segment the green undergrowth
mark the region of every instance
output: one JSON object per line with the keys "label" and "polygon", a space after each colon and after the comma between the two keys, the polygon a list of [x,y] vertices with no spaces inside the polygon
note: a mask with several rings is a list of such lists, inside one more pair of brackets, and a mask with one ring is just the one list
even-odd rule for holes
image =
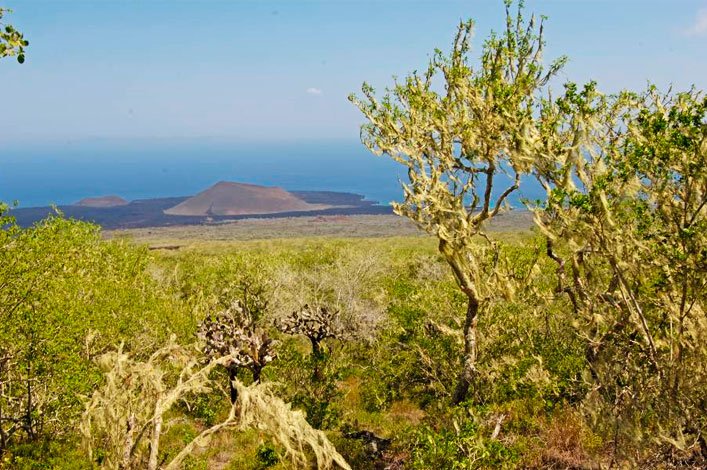
{"label": "green undergrowth", "polygon": [[[35,435],[18,430],[3,450],[1,463],[6,468],[88,468],[101,462],[86,460],[77,426],[87,397],[102,380],[95,358],[123,343],[128,351],[144,358],[173,334],[182,345],[194,344],[199,323],[243,294],[243,285],[259,287],[268,301],[265,315],[257,321],[277,342],[277,358],[263,369],[262,382],[271,383],[278,396],[306,415],[310,424],[323,431],[353,468],[538,468],[550,465],[569,467],[580,462],[602,462],[610,440],[591,431],[580,406],[587,391],[585,351],[570,330],[567,306],[556,302],[544,309],[531,307],[552,290],[552,265],[539,257],[539,239],[531,232],[496,235],[497,239],[519,267],[537,265],[537,288],[516,294],[493,307],[483,319],[477,387],[465,403],[452,407],[451,396],[459,368],[464,301],[432,238],[327,239],[322,238],[235,242],[193,242],[175,251],[149,251],[137,241],[123,239],[103,241],[94,226],[54,218],[15,236],[14,244],[26,244],[14,264],[4,264],[6,279],[11,265],[54,270],[42,290],[33,289],[34,278],[17,277],[17,288],[28,292],[33,302],[18,308],[26,317],[18,316],[11,329],[5,322],[0,330],[4,344],[12,344],[47,386],[32,396],[52,405],[34,413]],[[216,434],[184,462],[184,469],[290,469],[288,457],[264,430],[232,430]],[[161,446],[161,458],[166,461],[205,429],[221,421],[229,411],[225,370],[216,370],[213,378],[220,386],[182,401],[169,412]],[[277,319],[299,305],[315,302],[330,304],[353,318],[352,334],[324,340],[322,357],[314,359],[307,338],[282,334],[275,327]],[[49,251],[66,262],[58,269],[46,259]],[[37,331],[27,322],[39,315],[43,322]],[[362,434],[385,440],[377,449]],[[246,384],[253,380],[246,370],[238,376]],[[322,373],[313,375],[315,365]]]}

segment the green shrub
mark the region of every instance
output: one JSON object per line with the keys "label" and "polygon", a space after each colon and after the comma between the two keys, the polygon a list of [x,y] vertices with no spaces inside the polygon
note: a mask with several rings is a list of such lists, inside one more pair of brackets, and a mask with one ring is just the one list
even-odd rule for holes
{"label": "green shrub", "polygon": [[278,453],[276,449],[270,444],[263,444],[258,447],[256,454],[256,458],[258,462],[258,469],[264,469],[269,468],[274,466],[280,462],[280,458]]}
{"label": "green shrub", "polygon": [[442,469],[516,468],[520,458],[519,449],[498,439],[487,437],[488,430],[483,429],[472,419],[466,419],[460,422],[454,421],[451,428],[443,428],[436,430],[429,427],[423,427],[415,432],[411,460],[411,468],[418,469],[424,469],[437,468]]}

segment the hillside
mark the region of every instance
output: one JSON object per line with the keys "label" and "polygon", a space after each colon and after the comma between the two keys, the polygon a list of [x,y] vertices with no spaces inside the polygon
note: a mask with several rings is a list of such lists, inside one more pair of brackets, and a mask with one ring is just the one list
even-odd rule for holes
{"label": "hillside", "polygon": [[84,207],[101,208],[115,207],[128,205],[130,203],[128,201],[118,196],[112,195],[107,196],[95,197],[90,197],[84,198],[74,204],[76,206]]}
{"label": "hillside", "polygon": [[189,216],[227,216],[316,211],[331,208],[331,205],[310,203],[293,194],[279,187],[268,187],[250,184],[222,181],[186,200],[164,211],[166,215]]}

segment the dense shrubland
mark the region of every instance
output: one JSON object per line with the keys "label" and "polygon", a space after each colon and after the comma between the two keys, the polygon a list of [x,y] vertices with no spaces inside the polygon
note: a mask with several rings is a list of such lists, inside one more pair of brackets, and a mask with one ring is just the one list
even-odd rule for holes
{"label": "dense shrubland", "polygon": [[[437,52],[425,74],[412,74],[379,99],[367,84],[356,103],[365,114],[364,143],[407,167],[409,178],[398,213],[415,221],[430,237],[346,240],[318,239],[231,244],[201,244],[173,253],[154,253],[128,240],[102,240],[98,227],[54,216],[29,229],[18,228],[2,205],[0,215],[0,466],[11,468],[288,468],[309,466],[355,468],[705,468],[707,458],[707,98],[699,91],[602,94],[596,84],[566,84],[561,94],[549,95],[546,85],[564,62],[563,58],[542,71],[542,24],[521,17],[507,12],[507,29],[484,43],[478,68],[469,63],[471,23],[461,24],[450,56]],[[531,234],[486,233],[485,224],[500,213],[523,175],[536,178],[548,193],[543,201],[526,201],[538,225]],[[19,52],[16,34],[6,41]]]}
{"label": "dense shrubland", "polygon": [[135,348],[147,350],[167,339],[172,331],[190,331],[187,312],[180,311],[147,272],[148,259],[144,249],[130,246],[124,242],[102,242],[97,227],[52,217],[29,229],[20,230],[3,216],[4,229],[0,234],[0,307],[2,313],[0,331],[0,447],[4,448],[14,442],[60,439],[74,430],[66,423],[74,423],[81,412],[83,395],[89,395],[101,379],[101,373],[92,360],[123,341]]}
{"label": "dense shrubland", "polygon": [[[31,383],[43,384],[31,402],[49,403],[34,411],[34,436],[23,429],[24,393],[12,404],[6,390],[26,390],[21,361],[3,369],[3,417],[16,413],[20,427],[6,439],[2,458],[9,467],[30,468],[48,464],[60,467],[84,468],[124,461],[127,442],[135,447],[127,460],[135,469],[148,467],[158,401],[162,423],[157,449],[157,466],[166,466],[178,458],[185,468],[264,468],[271,464],[287,469],[303,458],[316,462],[311,439],[329,456],[341,455],[352,468],[424,468],[606,465],[613,459],[619,462],[699,463],[701,418],[699,349],[689,348],[683,360],[692,373],[680,375],[679,394],[639,386],[659,382],[650,367],[639,363],[644,352],[636,325],[625,325],[625,342],[588,338],[589,321],[575,311],[568,295],[558,290],[557,263],[547,255],[547,241],[542,233],[500,237],[499,246],[509,276],[526,286],[490,308],[478,325],[485,333],[479,346],[476,382],[465,403],[452,405],[463,345],[461,310],[466,300],[433,243],[424,238],[341,241],[254,243],[157,255],[124,241],[101,242],[94,227],[58,219],[49,222],[77,231],[82,237],[61,239],[91,253],[90,245],[105,252],[120,246],[121,258],[89,257],[114,263],[115,277],[105,281],[115,301],[91,304],[91,311],[74,314],[64,306],[56,317],[43,310],[48,331],[70,331],[58,319],[76,329],[74,342],[52,334],[61,343],[34,355],[52,368],[38,367]],[[273,339],[274,359],[263,367],[257,384],[249,367],[238,368],[232,383],[239,397],[256,392],[259,402],[278,403],[279,412],[300,410],[308,420],[282,430],[271,427],[285,419],[256,411],[247,416],[229,398],[229,352],[211,361],[198,334],[203,320],[229,310],[223,292],[244,303],[244,285],[272,299],[281,294],[284,306],[271,299],[256,326]],[[358,292],[354,303],[329,298],[333,306],[313,314],[313,305],[325,305],[298,282],[283,282],[276,272],[317,272],[318,284],[375,286]],[[68,302],[76,271],[86,259],[67,256],[69,268],[53,277],[52,306]],[[341,316],[358,310],[366,304],[377,325],[358,335],[338,335]],[[10,316],[2,325],[3,350],[32,346],[14,332],[27,327],[23,317]],[[84,282],[90,288],[107,274],[105,267]],[[557,257],[573,255],[568,245],[553,244]],[[376,266],[361,274],[360,266],[369,264],[371,251],[377,253]],[[316,354],[310,335],[331,330],[316,337],[320,351]],[[122,272],[115,266],[126,258],[131,269]],[[193,376],[195,387],[176,390]],[[614,402],[621,393],[637,401]],[[596,346],[601,354],[593,361],[588,355]],[[293,299],[300,299],[301,309],[291,309]],[[13,277],[17,283],[23,275],[14,270]],[[53,265],[45,254],[36,258]],[[633,367],[631,376],[620,367]]]}

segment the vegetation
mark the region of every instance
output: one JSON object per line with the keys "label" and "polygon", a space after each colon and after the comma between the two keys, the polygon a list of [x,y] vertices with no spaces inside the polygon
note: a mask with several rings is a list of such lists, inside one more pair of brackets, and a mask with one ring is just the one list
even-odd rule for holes
{"label": "vegetation", "polygon": [[20,64],[24,63],[25,59],[25,47],[29,45],[29,41],[25,40],[23,34],[15,29],[12,25],[3,23],[2,20],[4,15],[10,12],[8,9],[0,8],[0,58],[15,56]]}
{"label": "vegetation", "polygon": [[[700,91],[602,94],[596,84],[566,84],[561,94],[550,95],[545,85],[564,60],[542,71],[542,23],[509,11],[506,30],[485,42],[478,67],[469,58],[471,23],[461,23],[450,56],[436,52],[425,75],[413,74],[379,100],[366,84],[363,99],[353,98],[368,120],[362,133],[366,145],[404,165],[409,176],[398,211],[433,237],[321,238],[236,242],[183,242],[180,250],[152,250],[129,238],[102,239],[99,227],[54,215],[24,230],[0,207],[0,468],[358,468],[705,468],[707,461],[707,97]],[[537,228],[509,234],[488,229],[524,176],[536,178],[548,192],[544,201],[528,201]]]}
{"label": "vegetation", "polygon": [[662,95],[652,86],[644,95],[626,93],[613,97],[601,96],[592,82],[581,91],[568,84],[565,95],[545,107],[544,125],[554,130],[542,145],[566,148],[563,157],[538,169],[538,176],[548,190],[548,201],[537,213],[538,224],[547,236],[547,254],[557,263],[558,293],[566,294],[575,315],[574,327],[585,343],[587,367],[593,389],[586,399],[595,414],[595,425],[611,431],[616,452],[625,440],[632,442],[650,439],[683,449],[704,449],[705,391],[705,317],[707,198],[707,99],[697,91]]}
{"label": "vegetation", "polygon": [[[545,71],[541,60],[544,45],[542,20],[537,24],[534,15],[527,23],[522,16],[522,3],[515,17],[511,15],[507,4],[506,29],[502,35],[492,34],[483,45],[479,67],[475,69],[469,62],[470,43],[473,31],[472,20],[460,25],[449,57],[437,49],[424,76],[414,73],[398,84],[380,101],[375,98],[372,87],[364,83],[363,90],[367,102],[350,97],[370,122],[362,127],[363,142],[374,152],[388,155],[407,168],[409,183],[403,185],[404,202],[394,206],[396,213],[411,219],[422,228],[439,239],[439,250],[448,262],[467,301],[463,333],[464,342],[463,365],[454,396],[454,404],[464,401],[477,375],[478,324],[480,314],[485,314],[499,295],[508,293],[509,275],[498,270],[499,246],[484,233],[484,224],[502,210],[509,196],[519,189],[521,176],[531,171],[538,156],[533,145],[536,136],[532,131],[543,87],[562,67],[565,58],[557,60]],[[477,237],[489,242],[485,249],[473,244]],[[482,266],[485,256],[495,259],[489,267]],[[443,81],[443,91],[439,90],[439,80]]]}

